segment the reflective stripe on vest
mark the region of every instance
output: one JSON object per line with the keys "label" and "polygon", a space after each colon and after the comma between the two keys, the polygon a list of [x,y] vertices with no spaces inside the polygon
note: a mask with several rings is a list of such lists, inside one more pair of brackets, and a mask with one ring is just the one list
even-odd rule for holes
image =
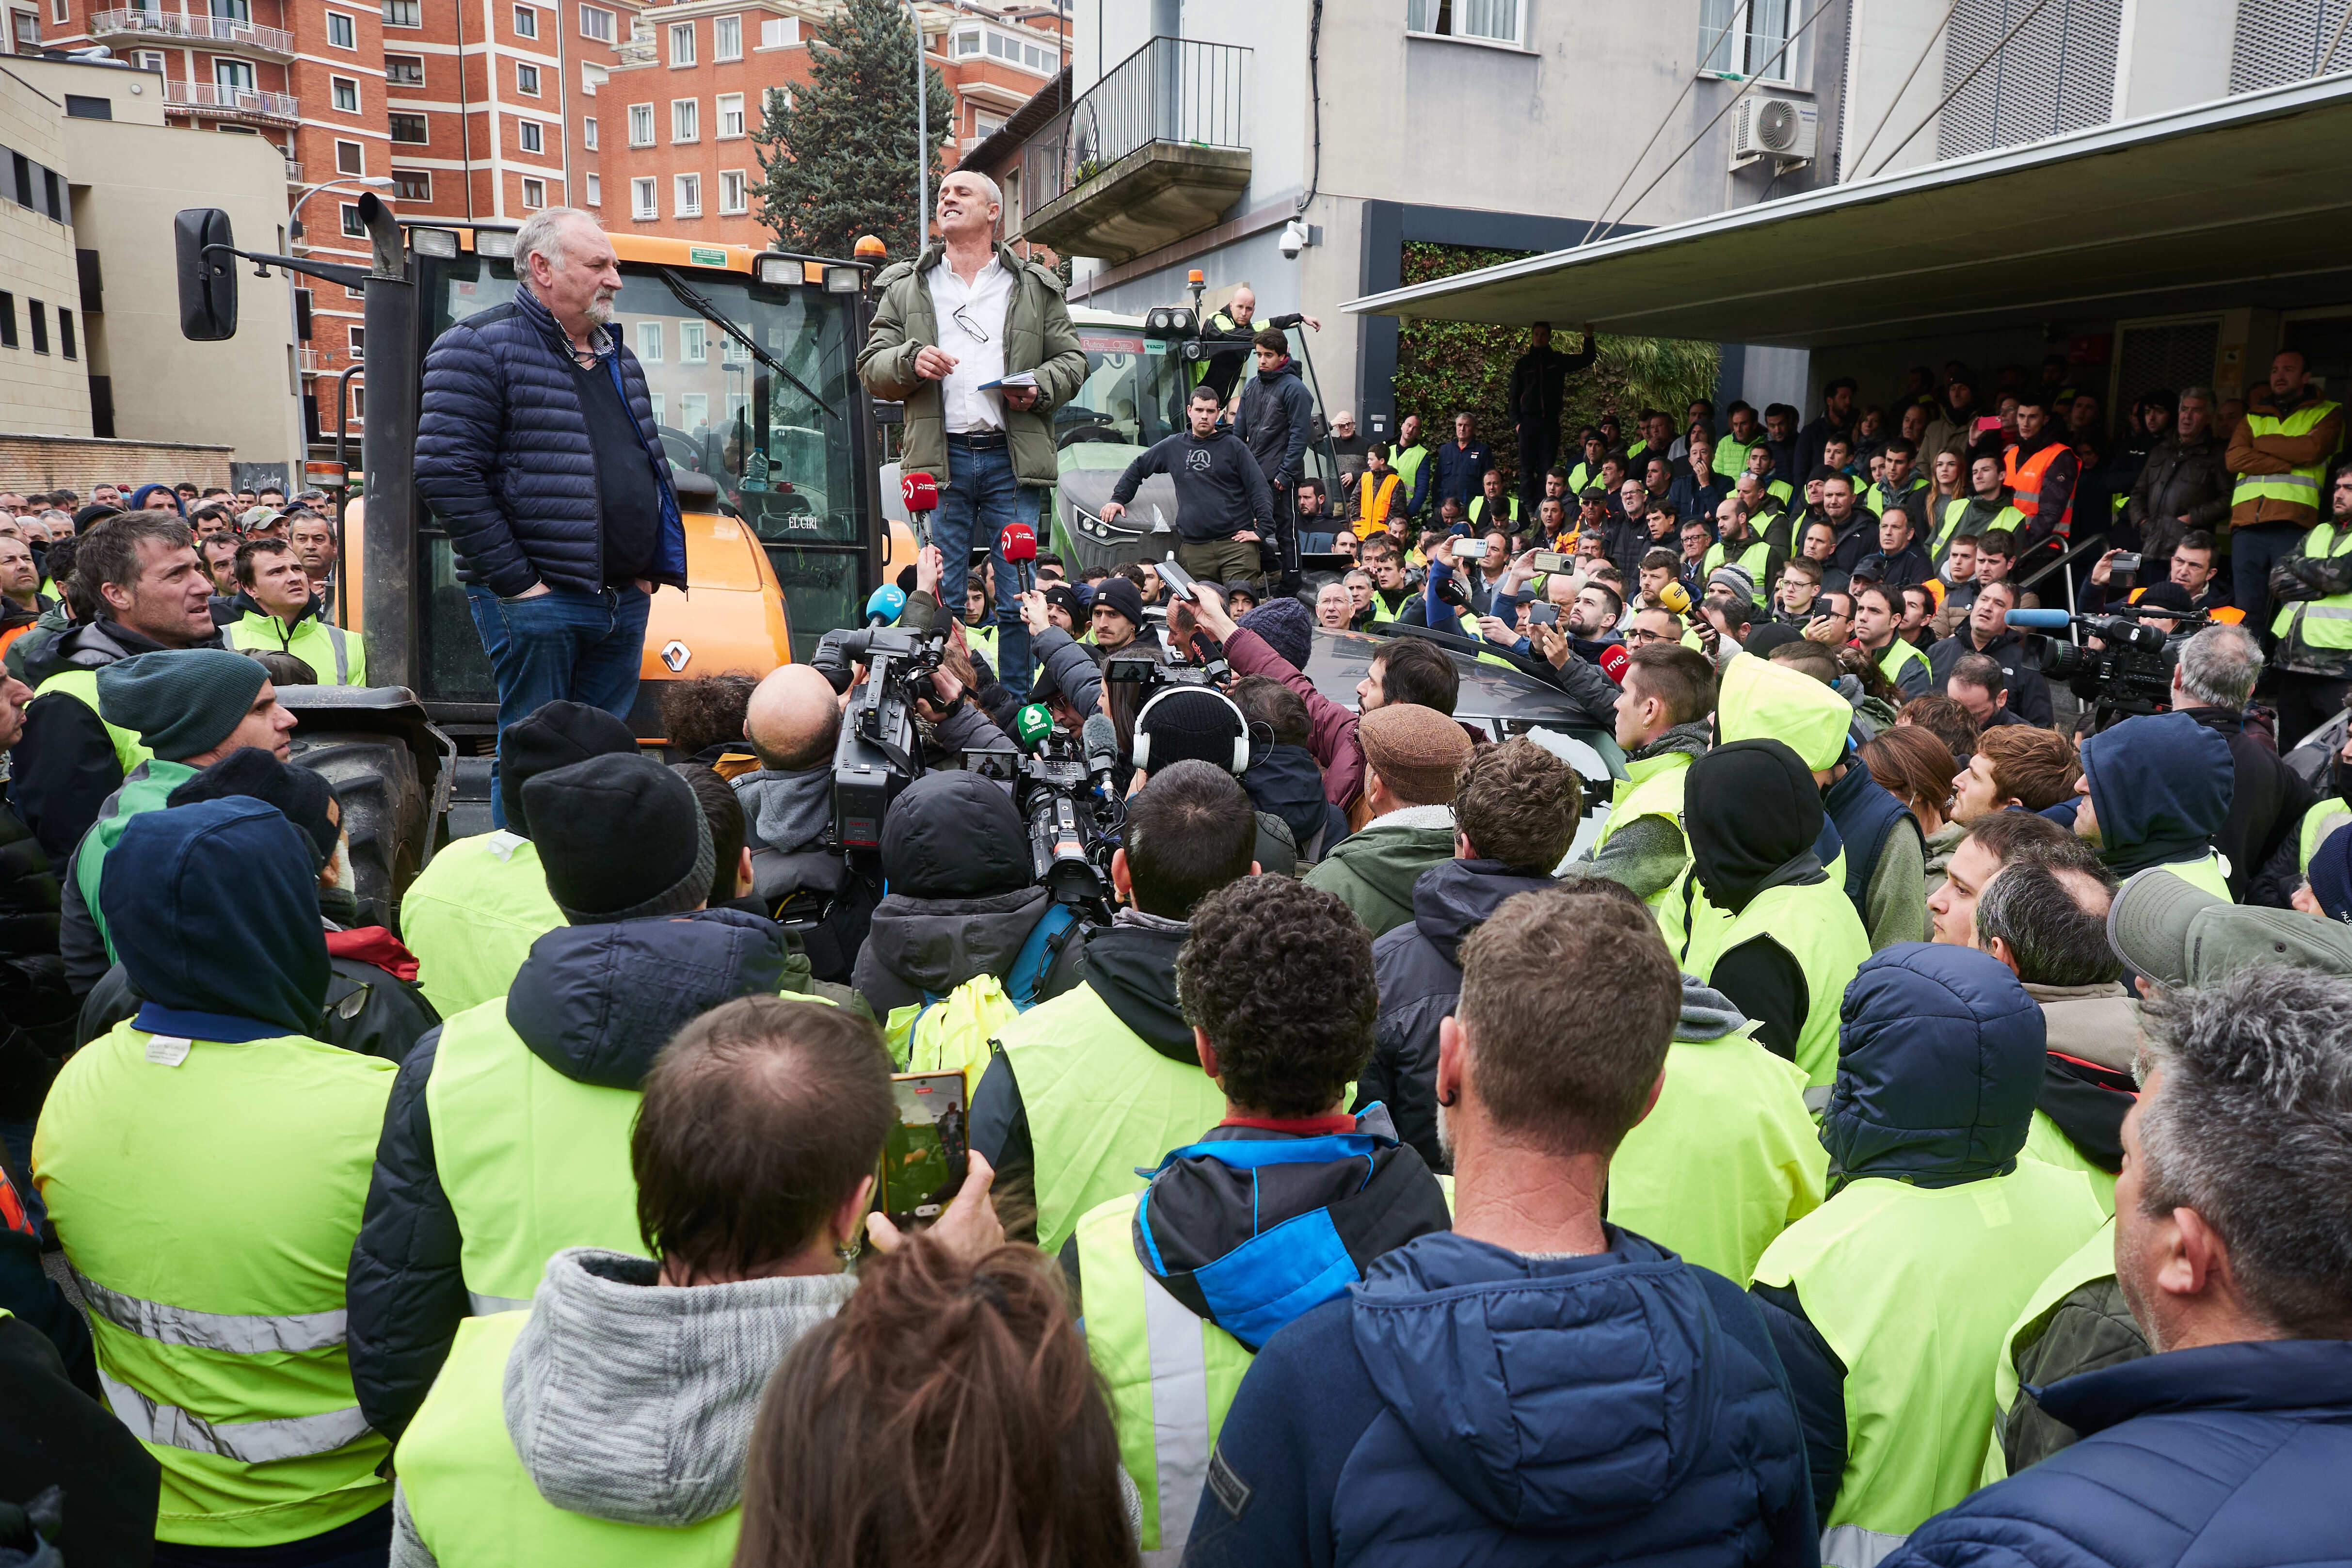
{"label": "reflective stripe on vest", "polygon": [[[2017,461],[2018,446],[2007,448],[2003,457],[2004,481],[2011,488],[2013,506],[2027,519],[2039,519],[2042,483],[2050,467],[2059,456],[2071,450],[2063,442],[2055,442],[2039,450],[2021,466]],[[2058,536],[2070,537],[2072,497],[2066,510],[2056,522],[2053,531]]]}
{"label": "reflective stripe on vest", "polygon": [[[2299,508],[2317,510],[2320,487],[2331,458],[2324,453],[2315,463],[2297,466],[2286,473],[2239,476],[2231,495],[2231,506],[2267,500]],[[2337,411],[2339,405],[2315,398],[2283,416],[2251,411],[2243,417],[2250,440],[2268,437],[2294,437],[2306,435]]]}
{"label": "reflective stripe on vest", "polygon": [[1076,1230],[1080,1278],[1086,1283],[1087,1346],[1110,1396],[1122,1461],[1141,1499],[1141,1554],[1148,1568],[1173,1568],[1182,1557],[1217,1435],[1254,1355],[1229,1333],[1196,1316],[1147,1272],[1136,1253],[1132,1229],[1139,1199],[1131,1195],[1102,1204],[1083,1216]]}
{"label": "reflective stripe on vest", "polygon": [[2341,797],[2331,797],[2315,804],[2305,814],[2300,826],[2298,869],[2307,874],[2312,858],[2322,843],[2335,831],[2352,820],[2352,805]]}
{"label": "reflective stripe on vest", "polygon": [[2011,1173],[1933,1189],[1886,1177],[1860,1176],[1777,1237],[1758,1264],[1756,1283],[1794,1289],[1811,1323],[1845,1368],[1843,1389],[1848,1447],[1840,1489],[1822,1525],[1823,1557],[1832,1562],[1869,1562],[1877,1538],[1901,1538],[1975,1489],[1992,1424],[1993,1382],[1987,1374],[2021,1309],[2046,1277],[2100,1227],[2105,1215],[2081,1175],[2021,1159]]}
{"label": "reflective stripe on vest", "polygon": [[207,1313],[144,1300],[104,1288],[68,1266],[75,1283],[91,1310],[126,1331],[163,1343],[235,1353],[295,1353],[344,1345],[348,1313],[343,1310],[280,1316]]}
{"label": "reflective stripe on vest", "polygon": [[315,1457],[334,1452],[371,1435],[370,1424],[357,1405],[306,1416],[215,1424],[184,1409],[157,1402],[100,1371],[98,1379],[112,1412],[140,1441],[254,1465]]}
{"label": "reflective stripe on vest", "polygon": [[1224,1095],[1194,1062],[1171,1059],[1135,1036],[1086,983],[1037,1005],[1003,1027],[994,1043],[1008,1056],[1030,1123],[1036,1178],[1037,1243],[1048,1257],[1056,1256],[1081,1217],[1110,1199],[1141,1192],[1147,1173],[1168,1150],[1184,1145],[1224,1116]]}
{"label": "reflective stripe on vest", "polygon": [[1833,1527],[1822,1532],[1820,1548],[1823,1568],[1873,1568],[1902,1548],[1908,1536],[1878,1532],[1850,1524]]}
{"label": "reflective stripe on vest", "polygon": [[542,1061],[507,1024],[503,997],[445,1021],[425,1089],[436,1167],[461,1235],[460,1268],[467,1296],[478,1312],[527,1306],[551,1257],[566,1247],[589,1246],[645,1257],[629,1147],[630,1132],[642,1097],[636,1090],[579,1083]]}
{"label": "reflective stripe on vest", "polygon": [[35,697],[54,693],[78,700],[87,706],[104,727],[122,773],[128,774],[153,755],[137,732],[105,721],[99,699],[95,668],[68,668],[53,675],[40,684]]}
{"label": "reflective stripe on vest", "polygon": [[[2281,605],[2273,619],[2273,630],[2275,637],[2314,649],[2335,651],[2352,649],[2352,592],[2311,601]],[[2352,530],[2339,531],[2332,521],[2315,527],[2294,552],[2305,559],[2334,559],[2352,554]]]}

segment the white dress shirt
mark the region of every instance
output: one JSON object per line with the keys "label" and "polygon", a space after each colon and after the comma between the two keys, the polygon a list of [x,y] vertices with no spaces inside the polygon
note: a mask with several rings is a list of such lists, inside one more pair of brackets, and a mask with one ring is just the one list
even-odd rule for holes
{"label": "white dress shirt", "polygon": [[954,434],[993,432],[1004,427],[1001,394],[979,390],[1004,375],[1004,341],[1014,279],[992,255],[968,286],[943,257],[924,277],[936,316],[939,349],[957,361],[956,368],[940,383],[946,431]]}

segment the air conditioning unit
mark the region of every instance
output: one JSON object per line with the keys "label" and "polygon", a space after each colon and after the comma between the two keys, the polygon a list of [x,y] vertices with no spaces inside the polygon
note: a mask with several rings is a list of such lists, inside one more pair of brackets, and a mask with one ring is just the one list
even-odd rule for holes
{"label": "air conditioning unit", "polygon": [[1730,166],[1736,170],[1764,157],[1772,157],[1782,169],[1814,159],[1818,145],[1818,111],[1815,104],[1786,97],[1753,95],[1741,100],[1735,112]]}

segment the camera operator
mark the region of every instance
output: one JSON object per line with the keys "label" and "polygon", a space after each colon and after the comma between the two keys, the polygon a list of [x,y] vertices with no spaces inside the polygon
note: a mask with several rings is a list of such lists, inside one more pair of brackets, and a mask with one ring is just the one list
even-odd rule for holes
{"label": "camera operator", "polygon": [[[2244,615],[2233,605],[2227,584],[2219,584],[2214,559],[2216,542],[2212,535],[2200,531],[2182,536],[2168,562],[2168,575],[2149,583],[2145,572],[2131,574],[2142,581],[2126,595],[2126,602],[2137,605],[2166,581],[2184,590],[2189,608],[2220,622],[2242,624]],[[2080,614],[2105,614],[2119,551],[2110,550],[2103,554],[2087,575],[2076,605]]]}

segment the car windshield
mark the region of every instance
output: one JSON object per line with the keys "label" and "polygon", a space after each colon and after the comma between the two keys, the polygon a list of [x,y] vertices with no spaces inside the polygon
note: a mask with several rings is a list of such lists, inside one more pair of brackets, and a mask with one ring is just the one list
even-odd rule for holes
{"label": "car windshield", "polygon": [[[780,375],[758,361],[749,349],[669,289],[657,268],[625,262],[614,319],[644,370],[660,437],[673,468],[705,474],[718,485],[722,501],[743,516],[765,542],[856,544],[865,537],[849,421],[855,410],[855,377],[848,347],[848,298],[810,287],[771,287],[739,274],[681,268],[680,276],[791,373]],[[513,268],[505,261],[466,254],[446,264],[431,331],[511,300],[518,286]]]}
{"label": "car windshield", "polygon": [[1087,374],[1078,392],[1054,415],[1057,446],[1090,441],[1134,447],[1150,447],[1181,427],[1181,404],[1186,391],[1180,361],[1167,352],[1167,342],[1144,338],[1140,329],[1081,325],[1076,331],[1087,353]]}

